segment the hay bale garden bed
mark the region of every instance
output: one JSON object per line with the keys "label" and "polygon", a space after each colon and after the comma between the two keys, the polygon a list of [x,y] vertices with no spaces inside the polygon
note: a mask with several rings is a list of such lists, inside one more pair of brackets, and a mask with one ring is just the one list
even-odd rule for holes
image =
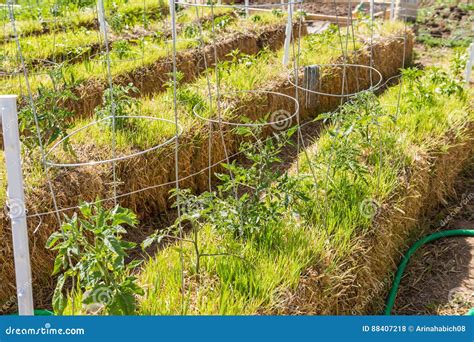
{"label": "hay bale garden bed", "polygon": [[[301,13],[295,14],[293,26],[287,26],[293,37],[287,65],[281,64],[285,57],[285,15],[279,11],[245,14],[227,9],[195,13],[193,8],[181,9],[174,52],[166,22],[169,9],[161,4],[151,11],[149,29],[141,30],[133,25],[111,33],[112,60],[101,60],[102,42],[84,33],[62,50],[32,50],[28,52],[29,86],[9,76],[0,81],[1,88],[26,95],[19,100],[21,138],[24,143],[23,163],[36,304],[62,314],[355,314],[378,313],[401,250],[417,236],[416,221],[449,191],[454,179],[472,150],[472,111],[469,91],[462,86],[456,71],[410,69],[414,37],[405,24],[395,22],[357,23],[353,31],[332,27],[322,34],[308,34]],[[0,305],[9,313],[15,290],[10,226],[7,212],[1,212],[0,255]],[[26,15],[17,22],[29,44],[44,42],[56,34],[52,26],[30,27]],[[310,141],[300,139],[302,125],[320,122]],[[39,124],[44,146],[35,142],[35,110],[42,114]],[[97,32],[98,26],[90,20],[73,24]],[[50,68],[42,59],[63,60],[60,69]],[[0,188],[6,189],[3,159],[0,168]],[[15,55],[15,44],[4,42],[5,51]],[[294,143],[292,157],[283,151]],[[80,46],[88,50],[87,57],[76,49]],[[401,81],[395,86],[387,86],[393,78]],[[160,38],[152,33],[160,27]],[[133,54],[149,51],[135,59]]]}

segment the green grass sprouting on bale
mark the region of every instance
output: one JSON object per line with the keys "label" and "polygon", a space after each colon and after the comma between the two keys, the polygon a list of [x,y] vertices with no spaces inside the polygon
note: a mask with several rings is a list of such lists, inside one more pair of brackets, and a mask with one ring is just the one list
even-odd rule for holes
{"label": "green grass sprouting on bale", "polygon": [[[101,51],[105,51],[102,34],[97,28],[79,27],[73,29],[33,36],[21,37],[19,39],[25,61],[29,67],[42,70],[42,65],[36,65],[42,60],[60,62],[73,60],[75,58],[80,61],[85,58],[79,59],[80,55],[88,57],[94,61],[89,52],[97,44]],[[170,40],[169,17],[155,15],[157,19],[144,21],[141,17],[131,24],[115,25],[109,25],[109,39],[112,43],[111,48],[113,54],[118,41],[127,41],[130,45],[128,53],[134,54],[140,51],[140,44],[163,44],[162,40]],[[178,12],[177,23],[185,31],[182,39],[197,35],[198,30],[197,17],[193,8]],[[16,60],[17,52],[16,42],[12,39],[0,46],[9,64]],[[233,12],[229,9],[222,8],[215,11],[216,21],[223,23],[218,18],[224,14],[229,14],[228,24],[236,18],[230,16]],[[200,20],[209,15],[209,10],[204,10],[199,13]],[[207,32],[210,24],[203,22],[203,29]],[[4,63],[4,68],[8,70],[9,65]],[[117,59],[121,56],[112,56]],[[47,67],[52,67],[45,63]]]}
{"label": "green grass sprouting on bale", "polygon": [[[35,92],[41,87],[54,87],[50,73],[60,73],[64,75],[64,85],[71,87],[78,85],[86,80],[106,81],[107,73],[103,45],[96,53],[90,54],[91,46],[104,40],[98,31],[92,31],[85,29],[78,29],[77,33],[73,31],[24,38],[20,39],[26,64],[30,67],[40,63],[42,59],[49,59],[53,62],[58,62],[57,67],[46,61],[40,64],[35,73],[28,75],[31,88]],[[152,64],[167,56],[171,56],[172,46],[169,35],[164,34],[169,30],[165,22],[159,22],[151,26],[150,30],[160,27],[154,34],[134,39],[128,37],[118,32],[110,46],[111,74],[115,77]],[[177,51],[195,48],[199,45],[199,31],[196,23],[189,23],[197,18],[191,7],[178,13],[178,24],[186,23],[178,34]],[[217,34],[228,34],[242,31],[243,26],[249,29],[257,24],[252,22],[244,25],[231,15],[232,11],[226,8],[215,9],[215,22]],[[26,92],[25,85],[19,82],[16,77],[4,77],[0,83],[0,87],[14,93],[21,93]],[[13,70],[18,67],[16,45],[12,42],[1,47],[5,52],[7,65]],[[208,44],[211,40],[211,26],[209,22],[203,22],[203,41]],[[270,15],[265,16],[264,24],[284,23],[284,19]],[[201,19],[209,16],[209,10],[205,9],[199,13]],[[68,59],[75,61],[70,63]]]}
{"label": "green grass sprouting on bale", "polygon": [[[288,211],[273,221],[271,226],[255,225],[255,231],[264,226],[267,233],[244,236],[223,228],[229,225],[223,218],[227,215],[213,216],[203,223],[199,235],[199,249],[204,253],[217,253],[229,252],[240,257],[226,256],[201,258],[200,272],[196,274],[196,253],[192,242],[172,243],[147,261],[140,275],[141,284],[146,290],[139,307],[139,314],[181,314],[181,269],[180,250],[184,257],[185,297],[185,314],[253,314],[277,306],[281,295],[296,288],[303,270],[318,264],[321,258],[330,256],[334,267],[350,254],[358,237],[370,230],[374,214],[360,209],[368,200],[383,206],[402,185],[398,183],[398,175],[411,166],[420,155],[448,149],[448,137],[456,137],[459,142],[465,137],[467,124],[473,121],[473,113],[469,106],[470,94],[455,77],[460,75],[448,74],[438,69],[422,71],[409,69],[404,71],[400,111],[396,113],[399,91],[398,85],[390,89],[378,100],[373,95],[365,94],[344,105],[338,113],[326,117],[332,123],[308,151],[317,181],[315,185],[305,154],[300,155],[301,174],[291,173],[290,177],[296,181],[309,200],[290,200],[287,204]],[[220,207],[216,203],[227,199],[217,198],[211,205]]]}
{"label": "green grass sprouting on bale", "polygon": [[[105,50],[105,48],[102,43],[103,39],[102,34],[98,31],[80,27],[80,28],[71,31],[51,33],[38,36],[23,37],[19,39],[24,59],[27,66],[32,70],[40,70],[45,66],[51,68],[50,64],[54,62],[59,63],[70,61],[81,61],[87,58],[92,59],[91,52],[97,55],[97,49]],[[13,70],[16,65],[17,48],[15,40],[1,46],[9,64],[5,64],[4,67]],[[122,40],[127,42],[131,45],[130,49],[139,43],[142,38],[140,37],[135,40]],[[158,29],[162,28],[161,23],[154,23],[149,29]],[[117,36],[112,35],[111,40],[118,41]],[[113,42],[110,49],[114,50],[115,45]]]}
{"label": "green grass sprouting on bale", "polygon": [[[97,14],[95,8],[97,4],[96,1],[87,0],[85,1],[70,1],[59,4],[54,1],[48,0],[37,2],[33,5],[27,2],[17,2],[14,11],[17,33],[22,36],[35,35],[39,35],[48,32],[62,32],[69,29],[74,30],[82,28],[90,29],[96,26]],[[144,19],[145,13],[147,22],[153,18],[157,18],[168,11],[168,3],[165,1],[143,0],[121,0],[117,1],[104,1],[104,5],[107,19],[117,25],[121,24],[130,26]],[[0,8],[0,22],[4,28],[2,37],[7,38],[13,35],[13,28],[10,21],[9,12],[7,6]]]}

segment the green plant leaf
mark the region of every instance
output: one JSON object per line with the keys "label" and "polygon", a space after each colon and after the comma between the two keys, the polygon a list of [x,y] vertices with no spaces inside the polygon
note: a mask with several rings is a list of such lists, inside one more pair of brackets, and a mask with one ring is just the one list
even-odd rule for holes
{"label": "green plant leaf", "polygon": [[156,236],[154,235],[150,235],[143,241],[141,245],[143,250],[147,249],[148,248],[155,242],[156,238]]}
{"label": "green plant leaf", "polygon": [[52,274],[53,276],[57,274],[61,271],[64,264],[64,256],[60,254],[56,256],[55,260]]}
{"label": "green plant leaf", "polygon": [[62,275],[58,277],[57,285],[53,294],[52,303],[54,312],[59,315],[61,315],[64,311],[67,305],[67,299],[65,295],[63,293],[63,288],[65,283],[66,277],[67,276]]}
{"label": "green plant leaf", "polygon": [[112,225],[116,225],[127,224],[131,226],[134,226],[137,222],[135,217],[129,212],[125,212],[123,213],[117,213],[114,215]]}
{"label": "green plant leaf", "polygon": [[125,254],[120,243],[116,238],[110,237],[105,239],[104,238],[104,243],[107,248],[111,251],[120,256],[124,256]]}
{"label": "green plant leaf", "polygon": [[124,291],[119,291],[116,295],[113,302],[110,306],[111,311],[110,312],[111,314],[134,315],[136,307],[135,298],[133,294],[128,289]]}
{"label": "green plant leaf", "polygon": [[62,235],[60,232],[56,232],[52,234],[51,235],[48,239],[46,243],[46,248],[50,249],[61,239]]}
{"label": "green plant leaf", "polygon": [[143,260],[135,260],[131,261],[127,266],[130,270],[131,269],[135,268],[139,266],[143,263]]}

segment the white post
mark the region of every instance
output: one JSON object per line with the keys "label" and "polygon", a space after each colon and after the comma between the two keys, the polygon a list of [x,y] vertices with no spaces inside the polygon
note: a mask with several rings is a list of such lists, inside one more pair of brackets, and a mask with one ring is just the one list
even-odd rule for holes
{"label": "white post", "polygon": [[287,66],[289,62],[289,53],[292,35],[292,28],[293,24],[292,23],[293,9],[292,4],[288,4],[288,18],[285,35],[284,49],[283,64],[285,66]]}
{"label": "white post", "polygon": [[246,18],[250,17],[249,16],[249,0],[245,0],[245,8]]}
{"label": "white post", "polygon": [[2,125],[4,144],[4,155],[6,164],[8,187],[7,191],[9,212],[12,228],[15,269],[17,292],[19,315],[34,315],[33,305],[32,282],[29,249],[26,215],[23,182],[23,178],[21,165],[19,133],[16,100],[16,95],[0,95],[0,109],[2,120]]}
{"label": "white post", "polygon": [[394,20],[395,18],[395,0],[391,0],[390,9],[390,20]]}
{"label": "white post", "polygon": [[468,57],[467,64],[466,62],[465,79],[467,84],[470,84],[471,79],[472,69],[474,61],[474,43],[471,43],[469,48]]}
{"label": "white post", "polygon": [[105,19],[105,9],[104,5],[103,0],[98,0],[97,4],[98,14],[99,27],[102,34],[105,35],[106,33],[107,27]]}
{"label": "white post", "polygon": [[172,36],[173,43],[176,43],[177,36],[176,23],[176,10],[175,6],[176,2],[173,0],[169,0],[170,16],[171,20]]}
{"label": "white post", "polygon": [[401,0],[395,0],[394,16],[394,20],[397,20],[399,18],[400,14]]}
{"label": "white post", "polygon": [[374,0],[370,0],[370,18],[373,23],[374,17],[374,11],[375,13],[374,4]]}

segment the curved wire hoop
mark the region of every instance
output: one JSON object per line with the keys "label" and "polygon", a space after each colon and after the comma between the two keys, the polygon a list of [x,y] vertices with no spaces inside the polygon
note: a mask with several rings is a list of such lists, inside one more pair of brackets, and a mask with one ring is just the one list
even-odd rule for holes
{"label": "curved wire hoop", "polygon": [[[367,69],[367,70],[375,72],[379,79],[378,79],[377,83],[364,90],[361,90],[353,93],[345,94],[337,94],[321,92],[304,87],[298,84],[294,81],[295,75],[295,70],[290,70],[288,76],[288,80],[290,84],[301,90],[306,92],[323,96],[336,97],[341,98],[352,97],[357,95],[363,92],[370,91],[375,91],[381,87],[383,81],[383,77],[381,73],[375,68],[367,65],[355,64],[317,64],[311,65],[308,67],[353,67]],[[308,66],[300,67],[301,70]]]}
{"label": "curved wire hoop", "polygon": [[[77,163],[56,163],[49,160],[46,160],[47,165],[51,167],[76,167],[91,166],[121,161],[133,158],[158,149],[172,143],[176,140],[177,136],[174,136],[162,143],[147,149],[127,155],[109,159],[85,162]],[[50,150],[45,155],[45,159],[61,144],[66,140],[89,127],[93,126],[105,121],[113,119],[112,115],[92,122],[73,131],[52,146]],[[128,116],[115,116],[115,118],[125,118],[142,119],[156,121],[161,121],[175,125],[174,121],[162,118],[146,116]],[[183,133],[183,129],[181,125],[178,125],[179,136]]]}
{"label": "curved wire hoop", "polygon": [[[193,114],[200,119],[205,121],[209,123],[214,123],[228,125],[238,127],[260,127],[271,126],[275,128],[282,129],[291,124],[291,121],[298,115],[299,111],[299,103],[296,98],[285,94],[273,91],[259,90],[240,90],[242,91],[237,91],[221,93],[220,96],[235,95],[245,93],[255,94],[274,95],[286,98],[294,103],[295,108],[294,112],[291,113],[283,109],[278,110],[273,112],[272,118],[277,120],[275,120],[268,122],[240,123],[228,121],[224,121],[220,119],[207,118],[199,114],[197,108],[202,105],[202,101],[196,104],[193,108]],[[210,96],[206,97],[210,103]]]}

